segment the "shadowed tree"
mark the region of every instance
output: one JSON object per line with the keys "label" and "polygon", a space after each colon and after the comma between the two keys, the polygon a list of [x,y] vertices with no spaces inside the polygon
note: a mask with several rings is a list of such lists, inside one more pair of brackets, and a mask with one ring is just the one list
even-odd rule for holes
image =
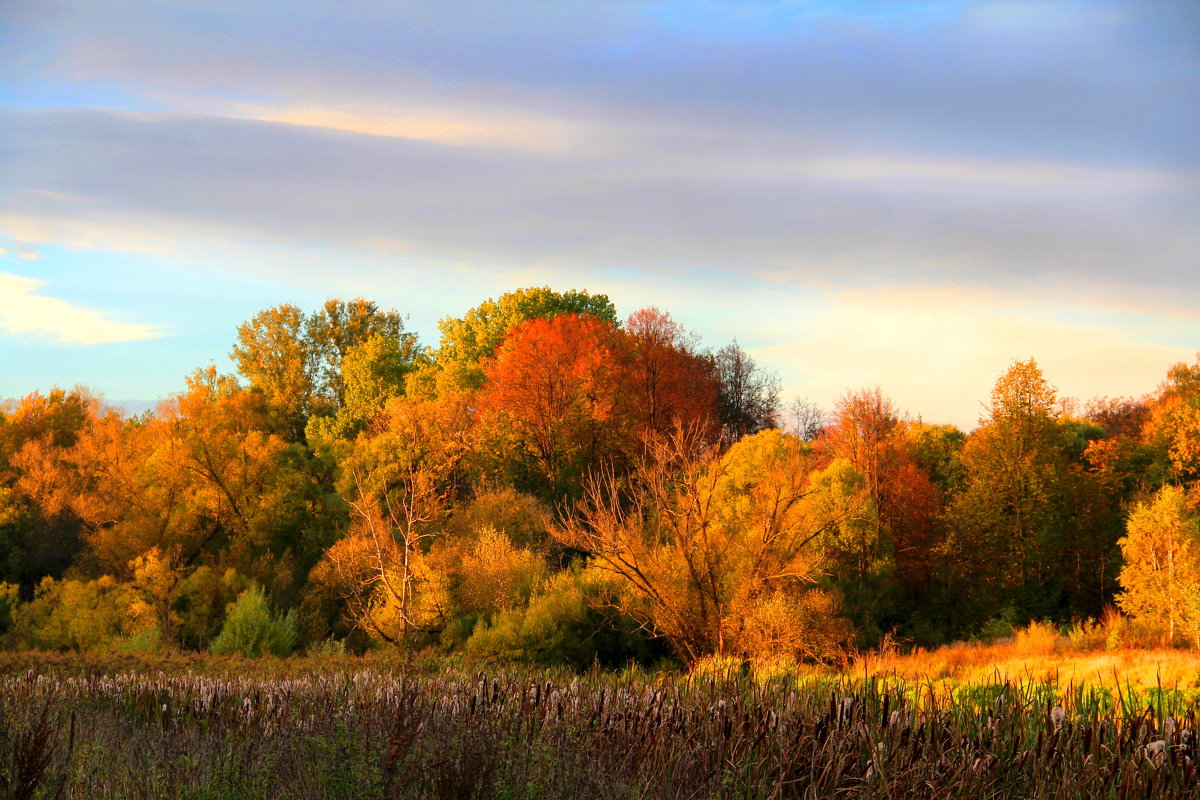
{"label": "shadowed tree", "polygon": [[732,443],[743,437],[778,425],[780,385],[778,377],[761,369],[750,355],[734,341],[717,351],[711,358],[712,367],[719,387],[719,409],[725,442]]}

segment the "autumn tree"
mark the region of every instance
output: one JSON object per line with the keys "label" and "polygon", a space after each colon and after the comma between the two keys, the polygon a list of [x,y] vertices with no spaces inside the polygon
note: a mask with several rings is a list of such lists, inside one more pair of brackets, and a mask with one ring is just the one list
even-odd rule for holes
{"label": "autumn tree", "polygon": [[443,622],[448,609],[447,576],[438,573],[429,557],[430,544],[443,533],[447,514],[459,491],[470,419],[460,398],[450,397],[435,401],[393,400],[373,435],[359,438],[344,466],[344,494],[349,498],[354,520],[348,535],[329,548],[315,576],[339,592],[352,623],[378,640],[394,644],[406,643],[416,633],[427,633]]}
{"label": "autumn tree", "polygon": [[533,319],[550,320],[562,314],[589,316],[612,326],[618,324],[615,308],[607,296],[576,290],[557,292],[545,286],[515,290],[481,303],[461,317],[447,317],[438,322],[442,338],[425,375],[416,377],[438,387],[435,391],[457,391],[478,389],[485,380],[484,362],[493,356],[514,328]]}
{"label": "autumn tree", "polygon": [[635,420],[633,398],[625,367],[628,357],[625,338],[611,325],[591,315],[563,314],[549,320],[534,318],[513,329],[485,368],[486,381],[479,398],[484,425],[499,460],[507,463],[517,487],[554,501],[572,492],[588,468],[625,457],[632,448],[631,433]]}
{"label": "autumn tree", "polygon": [[304,441],[306,423],[310,417],[332,415],[345,406],[346,381],[342,371],[342,363],[347,354],[374,336],[381,336],[402,363],[409,364],[416,357],[416,337],[404,331],[402,316],[394,310],[382,311],[373,302],[357,298],[348,302],[330,298],[319,311],[307,314],[295,305],[283,304],[260,312],[237,328],[237,342],[230,353],[239,373],[248,380],[251,388],[263,395],[279,432],[291,441]]}
{"label": "autumn tree", "polygon": [[[628,594],[624,610],[670,641],[682,659],[692,664],[707,654],[722,655],[754,651],[766,631],[776,630],[769,642],[789,641],[796,655],[828,655],[826,648],[837,635],[838,622],[830,614],[836,603],[817,586],[826,564],[815,542],[840,519],[831,519],[812,503],[811,457],[798,440],[773,430],[745,438],[723,455],[695,435],[682,431],[656,444],[627,482],[610,473],[593,480],[577,513],[557,535],[567,544],[589,553],[593,563],[624,580]],[[825,609],[816,615],[804,611],[817,607]]]}
{"label": "autumn tree", "polygon": [[643,436],[668,434],[674,426],[708,426],[714,428],[719,424],[717,400],[718,388],[710,366],[696,350],[695,337],[685,331],[666,313],[654,308],[645,308],[630,314],[623,327],[629,342],[629,380],[638,428]]}
{"label": "autumn tree", "polygon": [[[933,552],[936,542],[934,526],[943,504],[942,495],[932,482],[930,475],[918,461],[909,432],[913,423],[902,416],[895,404],[877,387],[843,394],[836,402],[829,423],[818,440],[819,448],[834,460],[844,460],[863,476],[867,496],[877,516],[879,549],[888,553],[892,568],[887,579],[895,583],[895,604],[912,609],[929,590],[933,577]],[[882,619],[893,605],[885,600],[889,592],[877,585],[875,589],[874,612]]]}
{"label": "autumn tree", "polygon": [[[1160,474],[1174,483],[1188,487],[1190,492],[1196,492],[1195,487],[1200,485],[1200,356],[1194,365],[1180,363],[1173,366],[1150,406],[1149,413],[1143,429],[1145,441],[1156,450]],[[1192,502],[1200,500],[1198,495]]]}
{"label": "autumn tree", "polygon": [[[0,580],[21,584],[28,593],[44,575],[60,575],[70,564],[78,549],[81,526],[78,519],[64,501],[61,489],[41,489],[64,452],[69,451],[98,414],[116,414],[110,410],[103,410],[101,401],[81,386],[69,392],[56,388],[44,395],[35,391],[18,402],[8,401],[0,406]],[[30,471],[41,477],[30,480]]]}
{"label": "autumn tree", "polygon": [[1195,513],[1188,508],[1184,491],[1178,486],[1168,486],[1161,489],[1150,502],[1138,503],[1129,516],[1126,536],[1119,541],[1125,564],[1119,576],[1122,592],[1116,597],[1120,607],[1138,621],[1162,631],[1166,643],[1173,643],[1178,635],[1185,635],[1196,647],[1200,647],[1200,524]]}
{"label": "autumn tree", "polygon": [[718,384],[719,412],[725,441],[732,443],[743,437],[778,425],[780,385],[777,376],[764,370],[734,341],[719,350],[709,358]]}

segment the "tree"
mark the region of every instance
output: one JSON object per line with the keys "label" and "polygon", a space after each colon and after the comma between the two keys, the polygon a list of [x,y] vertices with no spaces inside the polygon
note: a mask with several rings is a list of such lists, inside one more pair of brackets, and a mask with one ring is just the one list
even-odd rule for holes
{"label": "tree", "polygon": [[725,442],[732,443],[747,435],[778,426],[780,385],[777,376],[762,370],[750,355],[743,350],[735,340],[712,356],[712,365],[719,388],[719,410]]}
{"label": "tree", "polygon": [[360,297],[350,300],[328,299],[320,310],[312,315],[309,322],[310,336],[316,348],[318,391],[339,409],[347,406],[350,380],[346,374],[344,360],[352,351],[366,349],[368,341],[379,337],[367,358],[383,363],[375,368],[376,374],[384,376],[403,389],[402,374],[410,368],[417,351],[416,335],[404,331],[404,318],[394,309],[383,311],[373,302]]}
{"label": "tree", "polygon": [[100,400],[82,386],[68,392],[55,388],[45,395],[35,392],[17,402],[7,401],[0,405],[0,581],[18,582],[28,594],[45,575],[59,576],[67,569],[79,548],[81,522],[66,502],[64,488],[57,485],[56,467],[99,416],[115,417],[117,412],[105,408]]}
{"label": "tree", "polygon": [[846,393],[836,401],[831,424],[824,431],[822,446],[835,458],[845,459],[865,477],[871,499],[877,506],[881,506],[886,482],[902,456],[897,435],[903,422],[894,403],[876,388]]}
{"label": "tree", "polygon": [[1166,642],[1173,643],[1178,633],[1186,635],[1196,647],[1200,647],[1200,520],[1187,506],[1185,493],[1179,486],[1167,486],[1160,489],[1151,502],[1137,504],[1129,516],[1126,536],[1119,541],[1125,564],[1118,578],[1123,591],[1117,596],[1118,605],[1136,620],[1162,631]]}
{"label": "tree", "polygon": [[447,317],[440,321],[441,340],[430,369],[441,373],[437,380],[442,391],[476,390],[483,384],[485,377],[483,363],[494,354],[515,327],[534,319],[550,320],[562,314],[585,315],[615,327],[617,323],[615,308],[607,296],[578,290],[557,292],[546,286],[514,290],[482,303],[459,318]]}
{"label": "tree", "polygon": [[417,353],[416,337],[403,331],[403,318],[396,310],[381,311],[374,302],[357,298],[348,302],[330,298],[318,312],[306,314],[295,305],[283,304],[260,312],[237,329],[237,342],[230,353],[239,373],[248,380],[253,390],[262,393],[277,425],[277,431],[292,441],[303,441],[309,417],[333,415],[346,404],[343,360],[347,354],[374,336],[382,336],[403,364],[410,364]]}
{"label": "tree", "polygon": [[623,327],[630,344],[629,379],[638,427],[643,436],[668,434],[674,426],[707,426],[715,430],[718,425],[717,385],[709,365],[695,350],[695,337],[685,331],[666,313],[654,308],[645,308],[630,314]]}
{"label": "tree", "polygon": [[814,442],[827,426],[826,413],[815,402],[798,394],[791,400],[786,410],[792,433],[805,442]]}
{"label": "tree", "polygon": [[1068,581],[1064,565],[1071,485],[1066,481],[1071,466],[1065,455],[1064,438],[1057,424],[1056,390],[1048,384],[1035,360],[1017,361],[997,380],[983,425],[970,437],[961,453],[967,484],[950,511],[954,522],[947,546],[959,573],[951,579],[972,587],[971,600],[980,602],[977,612],[1011,602],[1025,618],[1052,616],[1066,610]]}
{"label": "tree", "polygon": [[513,477],[517,487],[555,502],[575,491],[583,474],[590,468],[624,458],[632,450],[633,400],[628,380],[626,342],[617,329],[593,316],[564,314],[549,320],[534,318],[513,329],[492,360],[485,365],[486,382],[480,394],[483,426],[500,452],[498,461],[508,461],[518,472]]}
{"label": "tree", "polygon": [[406,378],[413,367],[412,338],[375,333],[360,344],[348,349],[341,360],[342,405],[334,416],[312,417],[306,429],[308,439],[333,438],[351,439],[383,413],[389,401],[404,394]]}
{"label": "tree", "polygon": [[1158,460],[1162,465],[1160,472],[1177,484],[1192,487],[1200,486],[1200,355],[1195,365],[1177,364],[1169,370],[1167,380],[1161,387],[1149,410],[1149,417],[1143,429],[1146,440],[1160,453]]}
{"label": "tree", "polygon": [[344,465],[345,479],[343,494],[350,498],[353,520],[349,534],[326,551],[321,577],[341,595],[352,623],[375,639],[394,644],[406,643],[414,633],[428,633],[442,621],[447,610],[446,577],[436,573],[429,558],[429,545],[442,534],[450,504],[458,495],[469,420],[466,406],[456,397],[424,402],[403,398],[392,401],[375,434],[359,438]]}
{"label": "tree", "polygon": [[318,376],[317,346],[311,337],[310,321],[301,309],[291,304],[283,304],[260,312],[237,328],[237,340],[230,353],[240,374],[247,379],[254,390],[262,393],[266,403],[277,419],[280,432],[294,440],[302,439],[308,418],[320,404],[316,392]]}
{"label": "tree", "polygon": [[[751,653],[764,615],[773,610],[834,604],[818,587],[825,560],[815,542],[838,522],[812,502],[811,457],[798,440],[772,430],[744,438],[723,455],[692,432],[679,431],[670,438],[655,442],[633,475],[623,482],[610,472],[594,479],[577,511],[556,535],[565,543],[589,553],[593,564],[621,578],[628,594],[622,610],[669,640],[682,659],[692,664],[707,654]],[[814,615],[798,614],[790,624],[800,654],[821,655],[815,648],[840,624],[826,615],[818,628],[805,628]]]}

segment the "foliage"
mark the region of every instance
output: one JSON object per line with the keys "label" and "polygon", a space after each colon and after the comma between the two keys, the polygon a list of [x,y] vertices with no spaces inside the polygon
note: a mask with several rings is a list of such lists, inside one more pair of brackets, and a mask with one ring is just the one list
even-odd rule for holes
{"label": "foliage", "polygon": [[[266,309],[238,328],[232,354],[237,375],[200,368],[152,412],[130,417],[80,386],[0,402],[0,629],[4,646],[96,651],[205,651],[221,636],[227,612],[252,587],[298,631],[297,647],[414,654],[436,650],[545,664],[646,663],[669,653],[688,663],[777,662],[782,677],[802,662],[843,659],[850,644],[888,649],[902,636],[924,646],[980,635],[1030,637],[1034,619],[1073,630],[1071,644],[1200,646],[1193,542],[1200,499],[1200,363],[1174,365],[1157,391],[1139,398],[1097,398],[1086,405],[1058,395],[1034,359],[1014,362],[997,380],[980,427],[971,433],[911,418],[878,387],[844,393],[827,415],[807,400],[780,414],[778,381],[735,342],[714,352],[657,307],[637,309],[621,323],[607,296],[542,287],[512,291],[442,322],[438,348],[421,349],[399,313],[364,299],[330,300],[311,312],[286,304]],[[1128,617],[1108,611],[1118,597]]]}
{"label": "foliage", "polygon": [[210,650],[215,654],[238,654],[248,657],[267,655],[284,657],[293,653],[298,641],[298,632],[295,611],[272,615],[265,593],[260,587],[254,586],[241,593],[236,600],[228,609],[224,624],[219,634],[211,643]]}
{"label": "foliage", "polygon": [[1138,504],[1130,514],[1126,536],[1119,541],[1125,563],[1119,577],[1122,591],[1117,597],[1118,605],[1136,620],[1162,632],[1168,644],[1183,635],[1200,648],[1200,523],[1196,514],[1187,507],[1184,492],[1178,487],[1168,486],[1160,490],[1151,502]]}
{"label": "foliage", "polygon": [[469,311],[461,318],[448,317],[440,321],[441,340],[435,355],[435,364],[442,374],[437,380],[442,391],[474,390],[480,387],[484,379],[483,365],[497,350],[513,328],[534,319],[550,320],[561,314],[585,315],[614,327],[618,324],[615,308],[605,295],[578,291],[556,292],[547,287],[535,287],[508,292],[495,299],[489,299]]}
{"label": "foliage", "polygon": [[615,328],[591,315],[561,314],[550,320],[534,318],[513,328],[485,369],[486,381],[480,397],[484,417],[481,423],[489,432],[500,459],[508,465],[508,477],[517,487],[552,501],[575,494],[588,467],[621,459],[631,448],[634,414],[633,399],[623,375],[625,342]]}
{"label": "foliage", "polygon": [[[814,503],[810,454],[798,439],[772,430],[744,438],[723,455],[680,430],[675,436],[655,443],[650,454],[626,484],[613,477],[592,482],[585,504],[559,535],[565,543],[591,553],[597,564],[621,578],[629,586],[630,600],[622,609],[670,640],[680,657],[691,664],[709,653],[723,655],[741,650],[747,624],[764,600],[780,593],[799,598],[814,590],[824,568],[824,555],[814,543],[841,520],[846,508],[832,513]],[[798,626],[813,620],[803,615],[794,619]]]}
{"label": "foliage", "polygon": [[18,640],[28,646],[42,649],[88,651],[112,647],[121,639],[146,629],[145,622],[137,620],[132,607],[139,599],[134,588],[107,575],[91,581],[43,579],[32,601],[19,606],[14,622],[13,631]]}

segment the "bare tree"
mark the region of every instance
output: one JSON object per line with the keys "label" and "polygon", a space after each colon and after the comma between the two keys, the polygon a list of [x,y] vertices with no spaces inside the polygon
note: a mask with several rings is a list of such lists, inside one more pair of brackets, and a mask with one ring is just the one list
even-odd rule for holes
{"label": "bare tree", "polygon": [[792,433],[805,442],[813,442],[825,428],[828,421],[825,413],[818,404],[810,399],[800,395],[796,395],[789,404],[787,409],[792,427]]}
{"label": "bare tree", "polygon": [[746,435],[778,426],[780,386],[779,377],[760,368],[751,356],[742,349],[735,340],[712,355],[712,364],[719,388],[719,409],[725,443],[732,443]]}

